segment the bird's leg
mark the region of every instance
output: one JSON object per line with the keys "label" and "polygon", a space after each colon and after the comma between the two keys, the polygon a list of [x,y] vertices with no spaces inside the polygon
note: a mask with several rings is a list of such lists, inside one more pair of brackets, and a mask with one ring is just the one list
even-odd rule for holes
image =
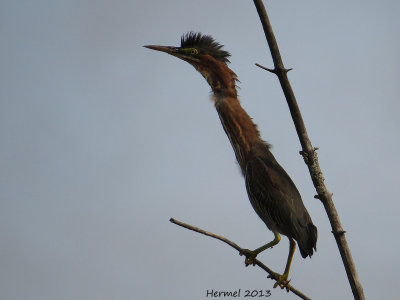
{"label": "bird's leg", "polygon": [[269,248],[271,248],[280,242],[281,238],[278,232],[274,232],[275,238],[270,242],[252,251],[248,249],[242,249],[242,251],[238,254],[242,255],[246,255],[245,264],[247,266],[251,264],[255,265],[255,263],[254,261],[257,255],[263,251]]}
{"label": "bird's leg", "polygon": [[289,238],[290,244],[289,252],[287,261],[284,273],[282,275],[278,275],[278,278],[276,282],[273,287],[275,288],[278,286],[280,286],[282,290],[283,289],[286,287],[286,288],[289,293],[288,283],[289,285],[290,279],[288,282],[288,277],[292,260],[295,252],[296,246],[296,245],[295,241],[291,238]]}

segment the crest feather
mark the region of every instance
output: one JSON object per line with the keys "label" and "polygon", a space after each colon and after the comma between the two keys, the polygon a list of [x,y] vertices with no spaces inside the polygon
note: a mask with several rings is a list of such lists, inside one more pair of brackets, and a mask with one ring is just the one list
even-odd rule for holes
{"label": "crest feather", "polygon": [[222,49],[223,45],[215,41],[213,37],[209,35],[205,35],[191,31],[185,34],[181,38],[181,48],[197,48],[200,52],[204,54],[208,54],[221,61],[225,63],[230,63],[228,57],[232,55],[228,52]]}

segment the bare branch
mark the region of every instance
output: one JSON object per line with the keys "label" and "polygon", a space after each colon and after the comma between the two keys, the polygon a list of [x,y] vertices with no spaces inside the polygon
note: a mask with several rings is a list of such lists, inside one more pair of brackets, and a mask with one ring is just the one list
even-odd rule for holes
{"label": "bare branch", "polygon": [[[316,150],[312,145],[307,133],[303,119],[293,91],[287,76],[273,31],[265,8],[263,4],[262,0],[253,0],[260,18],[274,63],[273,73],[277,75],[288,104],[302,148],[301,155],[303,155],[304,160],[309,169],[310,174],[318,195],[314,197],[320,199],[324,206],[331,224],[333,234],[336,240],[353,294],[355,300],[364,300],[365,298],[360,280],[359,279],[351,253],[345,237],[345,232],[342,227],[340,220],[332,199],[332,195],[325,185],[323,175],[319,165]],[[270,69],[265,69],[271,72]]]}
{"label": "bare branch", "polygon": [[[277,70],[275,69],[271,69],[263,66],[257,63],[255,65],[263,69],[272,73],[277,74]],[[283,71],[287,73],[288,72],[292,70],[292,68],[288,68],[290,69],[284,69]]]}
{"label": "bare branch", "polygon": [[255,65],[263,69],[272,73],[276,74],[276,70],[275,69],[271,69],[263,66],[257,63]]}
{"label": "bare branch", "polygon": [[[191,225],[184,223],[173,218],[169,221],[175,224],[188,229],[219,240],[227,244],[237,250],[239,254],[243,252],[244,249],[239,246],[235,243],[222,236],[212,233]],[[260,261],[254,258],[254,264],[258,266],[269,274],[268,277],[274,280],[278,280],[278,274],[266,266]],[[292,292],[301,298],[307,300],[312,300],[300,291],[294,288],[292,285],[288,284],[285,288],[287,288],[287,290]]]}

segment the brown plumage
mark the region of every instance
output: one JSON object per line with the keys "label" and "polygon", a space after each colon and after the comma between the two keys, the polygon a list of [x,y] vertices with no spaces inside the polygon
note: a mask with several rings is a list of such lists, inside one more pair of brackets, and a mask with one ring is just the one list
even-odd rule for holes
{"label": "brown plumage", "polygon": [[263,141],[255,124],[240,104],[237,95],[236,84],[237,76],[227,65],[230,54],[226,51],[222,50],[222,46],[209,36],[191,32],[181,38],[181,47],[144,46],[151,49],[168,53],[190,63],[202,74],[212,89],[214,103],[223,127],[229,139],[245,180],[246,187],[251,204],[256,212],[270,230],[274,232],[276,238],[271,242],[253,251],[245,249],[242,254],[246,255],[246,265],[253,263],[258,253],[277,244],[280,240],[280,234],[287,236],[290,242],[289,256],[284,273],[279,278],[274,286],[287,287],[290,266],[297,240],[302,257],[312,256],[316,249],[317,229],[313,224],[296,187],[288,175],[275,159],[269,148],[269,144]]}

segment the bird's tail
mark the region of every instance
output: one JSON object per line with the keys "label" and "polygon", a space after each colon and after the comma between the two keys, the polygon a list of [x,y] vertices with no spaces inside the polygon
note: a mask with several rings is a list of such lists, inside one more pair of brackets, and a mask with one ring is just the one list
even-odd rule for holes
{"label": "bird's tail", "polygon": [[316,245],[318,233],[317,232],[317,228],[311,223],[309,223],[304,233],[305,233],[305,238],[300,239],[298,242],[299,249],[301,254],[303,258],[306,258],[307,256],[311,257],[313,255],[314,249],[316,252]]}

